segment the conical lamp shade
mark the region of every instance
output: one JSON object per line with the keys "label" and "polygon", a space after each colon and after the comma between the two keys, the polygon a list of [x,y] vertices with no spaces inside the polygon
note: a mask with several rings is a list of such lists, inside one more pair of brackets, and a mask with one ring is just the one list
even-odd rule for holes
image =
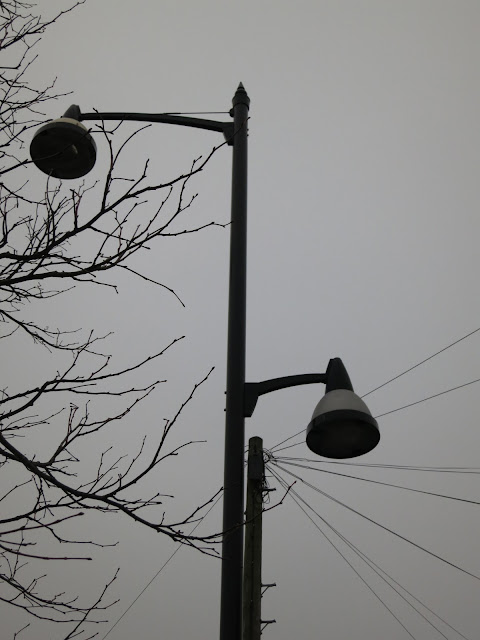
{"label": "conical lamp shade", "polygon": [[326,374],[327,378],[325,395],[317,405],[313,413],[312,419],[307,428],[306,442],[311,451],[320,456],[336,459],[343,459],[356,457],[369,452],[378,444],[380,437],[377,421],[372,416],[366,404],[354,391],[346,369],[340,358],[332,358],[329,363]]}

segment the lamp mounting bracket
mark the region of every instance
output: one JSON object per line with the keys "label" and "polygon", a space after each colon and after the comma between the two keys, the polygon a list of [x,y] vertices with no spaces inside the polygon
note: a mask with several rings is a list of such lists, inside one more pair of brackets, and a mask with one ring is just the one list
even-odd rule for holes
{"label": "lamp mounting bracket", "polygon": [[290,376],[286,376],[255,383],[245,383],[244,388],[244,417],[251,417],[256,406],[259,396],[268,393],[281,389],[301,385],[316,383],[321,383],[326,384],[327,380],[327,373],[315,373],[313,374],[303,374]]}

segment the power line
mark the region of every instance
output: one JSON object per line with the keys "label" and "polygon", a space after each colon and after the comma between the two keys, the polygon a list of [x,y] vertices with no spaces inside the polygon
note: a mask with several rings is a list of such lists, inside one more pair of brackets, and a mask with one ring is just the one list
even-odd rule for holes
{"label": "power line", "polygon": [[479,327],[460,338],[421,361],[399,374],[390,379],[382,384],[369,391],[361,396],[363,398],[371,394],[387,385],[413,370],[423,364],[452,347],[469,337],[480,331],[480,327]]}
{"label": "power line", "polygon": [[[416,640],[415,636],[413,635],[392,610],[368,583],[345,555],[339,548],[326,534],[301,506],[297,498],[303,501],[296,491],[293,491],[290,487],[290,492],[291,498],[295,501],[297,505],[310,520],[318,530],[355,573],[363,583],[373,594],[409,635],[414,640]],[[283,483],[271,468],[270,469],[271,473],[273,474],[284,488],[288,489],[288,483]],[[319,516],[324,523],[326,521],[320,516]]]}
{"label": "power line", "polygon": [[325,497],[354,513],[373,524],[388,532],[420,550],[465,574],[480,581],[480,577],[477,575],[455,564],[404,536],[358,511],[334,497],[308,482],[296,474],[276,463],[276,465],[286,473],[300,481]]}
{"label": "power line", "polygon": [[[300,500],[346,544],[391,588],[410,606],[430,624],[435,629],[445,638],[448,640],[447,636],[437,627],[418,609],[384,577],[378,572],[380,572],[395,584],[439,620],[459,635],[466,640],[470,640],[440,616],[397,581],[387,572],[349,540],[339,531],[317,512],[309,503],[296,492],[291,490]],[[303,508],[302,510],[312,523],[318,528],[317,525]],[[282,482],[288,485],[285,480],[280,481],[281,477],[279,473],[276,477],[283,486]]]}
{"label": "power line", "polygon": [[[160,573],[168,564],[180,549],[186,545],[180,543],[174,551],[137,596],[120,616],[105,635],[103,636],[102,640],[106,639],[117,625],[135,604],[152,583],[153,583]],[[208,510],[191,531],[189,535],[193,534],[194,532],[200,525],[220,500],[222,496],[222,491],[220,494]]]}
{"label": "power line", "polygon": [[449,389],[414,402],[392,410],[385,412],[374,417],[379,418],[390,414],[410,407],[424,402],[431,399],[438,397],[467,386],[471,385],[475,383],[480,382],[480,378],[474,380],[455,387]]}
{"label": "power line", "polygon": [[401,589],[443,623],[459,635],[466,640],[470,640],[469,639],[435,612],[422,601],[415,596],[376,563],[356,546],[348,540],[339,532],[336,533],[352,548],[356,551],[379,577],[383,580],[406,602],[416,611],[445,638],[446,638],[442,631],[435,626],[428,618],[411,603],[392,585],[379,573],[381,572],[386,576]]}
{"label": "power line", "polygon": [[329,460],[319,460],[300,457],[274,456],[275,459],[281,461],[304,462],[319,464],[335,465],[359,467],[374,468],[389,469],[407,471],[433,472],[442,473],[467,474],[480,475],[480,468],[476,467],[465,467],[451,466],[447,467],[437,466],[425,466],[403,465],[391,464],[369,463],[358,463]]}
{"label": "power line", "polygon": [[[452,500],[476,505],[480,505],[479,501],[472,500],[423,490],[403,486],[372,479],[355,476],[325,469],[321,469],[285,460],[281,463],[293,466],[316,471],[337,476],[348,478],[395,488],[413,492]],[[272,461],[275,465],[277,459],[273,458]]]}
{"label": "power line", "polygon": [[[286,442],[292,439],[305,432],[305,429],[303,429],[298,432],[282,441],[276,445],[272,446],[270,450],[273,451]],[[297,445],[293,445],[291,446],[295,446]]]}
{"label": "power line", "polygon": [[[281,447],[280,449],[276,449],[276,453],[299,446],[299,445],[303,444],[303,439],[302,441],[295,444],[289,445],[285,447]],[[306,431],[304,430],[301,432],[303,433]],[[298,433],[297,435],[299,435]]]}

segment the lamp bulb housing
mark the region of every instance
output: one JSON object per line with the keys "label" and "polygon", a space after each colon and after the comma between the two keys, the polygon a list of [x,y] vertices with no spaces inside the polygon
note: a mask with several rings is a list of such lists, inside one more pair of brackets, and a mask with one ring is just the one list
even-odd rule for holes
{"label": "lamp bulb housing", "polygon": [[96,144],[88,129],[79,121],[69,117],[64,117],[54,120],[44,125],[35,133],[30,146],[30,154],[34,163],[41,171],[50,176],[61,179],[76,179],[84,176],[93,168],[96,158]]}
{"label": "lamp bulb housing", "polygon": [[323,457],[338,459],[354,458],[367,453],[376,447],[380,439],[380,434],[377,422],[362,399],[350,389],[335,389],[327,391],[314,410],[312,418],[307,428],[306,444],[312,452]]}

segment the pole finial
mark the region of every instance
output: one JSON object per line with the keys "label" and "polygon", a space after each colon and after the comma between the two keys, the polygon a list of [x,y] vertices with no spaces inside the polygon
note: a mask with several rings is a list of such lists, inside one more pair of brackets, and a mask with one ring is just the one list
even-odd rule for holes
{"label": "pole finial", "polygon": [[233,101],[233,106],[236,106],[238,104],[245,104],[248,108],[250,104],[250,100],[248,96],[244,86],[242,82],[240,82],[234,96]]}

